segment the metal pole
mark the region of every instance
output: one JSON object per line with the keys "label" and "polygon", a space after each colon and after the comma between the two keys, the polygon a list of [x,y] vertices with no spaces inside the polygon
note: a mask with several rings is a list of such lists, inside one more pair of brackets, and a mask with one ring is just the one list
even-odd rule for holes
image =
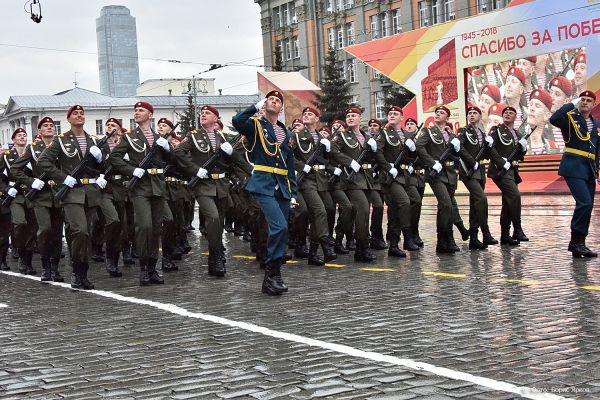
{"label": "metal pole", "polygon": [[193,119],[194,117],[193,125],[195,130],[198,129],[197,107],[197,99],[196,94],[197,96],[196,87],[196,83],[195,76],[194,74],[192,78],[193,80],[193,102],[194,106],[193,109]]}

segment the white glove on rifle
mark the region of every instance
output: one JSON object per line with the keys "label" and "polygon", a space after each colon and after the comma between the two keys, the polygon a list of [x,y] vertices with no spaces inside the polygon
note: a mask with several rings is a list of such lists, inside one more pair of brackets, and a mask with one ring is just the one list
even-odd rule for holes
{"label": "white glove on rifle", "polygon": [[455,152],[459,152],[460,150],[460,140],[458,138],[454,138],[449,142],[453,145]]}
{"label": "white glove on rifle", "polygon": [[339,168],[337,166],[334,170],[333,174],[336,176],[340,176],[342,172],[343,171]]}
{"label": "white glove on rifle", "polygon": [[503,157],[504,161],[505,159],[505,164],[503,166],[504,169],[508,171],[510,169],[511,165],[507,160],[507,159]]}
{"label": "white glove on rifle", "polygon": [[443,168],[441,163],[439,161],[435,161],[434,165],[431,167],[438,173],[440,173],[442,169]]}
{"label": "white glove on rifle", "polygon": [[415,170],[414,169],[412,165],[409,165],[407,171],[408,169],[409,174],[413,174]]}
{"label": "white glove on rifle", "polygon": [[135,168],[135,169],[132,174],[136,177],[138,178],[142,178],[146,171],[143,169],[139,168]]}
{"label": "white glove on rifle", "polygon": [[14,188],[11,187],[8,191],[7,194],[12,197],[15,198],[18,193],[18,191]]}
{"label": "white glove on rifle", "polygon": [[394,167],[393,167],[388,171],[391,176],[395,179],[398,174],[398,170]]}
{"label": "white glove on rifle", "polygon": [[228,142],[225,142],[220,145],[220,149],[226,154],[230,157],[233,152],[233,148],[232,145]]}
{"label": "white glove on rifle", "polygon": [[97,186],[101,189],[105,189],[106,187],[108,182],[107,181],[104,174],[100,174],[96,181]]}
{"label": "white glove on rifle", "polygon": [[479,169],[479,162],[475,162],[475,166],[474,164],[473,169],[475,171]]}
{"label": "white glove on rifle", "polygon": [[266,101],[266,99],[263,99],[261,100],[255,104],[255,107],[257,111],[260,111],[264,105]]}
{"label": "white glove on rifle", "polygon": [[311,165],[305,164],[304,169],[303,167],[303,172],[306,174],[310,173],[311,169],[313,169],[309,166]]}
{"label": "white glove on rifle", "polygon": [[325,147],[325,151],[328,152],[332,151],[331,150],[331,145],[329,140],[325,138],[321,138],[323,139],[320,139],[320,143]]}
{"label": "white glove on rifle", "polygon": [[377,151],[377,144],[375,140],[376,139],[370,138],[367,142],[367,143],[371,148],[372,151],[375,152]]}
{"label": "white glove on rifle", "polygon": [[37,178],[35,178],[31,185],[31,188],[39,191],[42,190],[45,185],[45,182]]}
{"label": "white glove on rifle", "polygon": [[99,164],[100,163],[102,162],[102,153],[100,149],[96,146],[94,145],[90,147],[89,151]]}
{"label": "white glove on rifle", "polygon": [[156,145],[161,146],[165,151],[169,152],[170,150],[169,144],[167,140],[165,138],[161,137],[159,137],[156,141]]}
{"label": "white glove on rifle", "polygon": [[77,180],[73,177],[69,175],[65,178],[63,184],[71,188],[75,187],[74,186],[77,182]]}
{"label": "white glove on rifle", "polygon": [[494,142],[493,138],[490,136],[486,136],[485,138],[485,142],[486,141],[488,146],[491,147],[493,146]]}
{"label": "white glove on rifle", "polygon": [[412,152],[413,152],[417,149],[416,148],[415,142],[411,139],[407,139],[405,142],[406,147]]}
{"label": "white glove on rifle", "polygon": [[360,168],[360,164],[357,161],[353,160],[352,161],[350,165],[350,168],[354,170],[354,172],[358,172]]}
{"label": "white glove on rifle", "polygon": [[196,176],[201,179],[207,179],[208,177],[208,172],[207,170],[203,168],[199,168],[199,169],[197,172]]}
{"label": "white glove on rifle", "polygon": [[521,138],[519,141],[520,146],[522,147],[522,151],[525,152],[526,152],[528,147],[528,143],[526,138]]}

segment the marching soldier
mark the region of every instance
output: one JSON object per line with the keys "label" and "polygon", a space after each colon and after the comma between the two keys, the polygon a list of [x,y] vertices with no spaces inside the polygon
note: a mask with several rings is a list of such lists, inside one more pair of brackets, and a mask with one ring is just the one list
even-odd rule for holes
{"label": "marching soldier", "polygon": [[[383,222],[384,206],[381,207],[374,207],[371,213],[370,224],[370,236],[369,245],[371,249],[382,250],[389,248],[383,234]],[[380,204],[384,204],[381,181],[382,177],[379,168],[375,168],[372,174],[374,181],[374,196],[380,196]],[[369,120],[367,125],[369,134],[380,139],[380,134],[382,130],[382,122],[374,118]]]}
{"label": "marching soldier", "polygon": [[[281,276],[281,266],[284,262],[288,232],[288,219],[290,207],[295,201],[297,190],[293,151],[289,144],[291,137],[284,124],[276,120],[283,106],[284,97],[280,91],[272,91],[267,94],[266,98],[255,105],[251,106],[234,116],[233,124],[237,131],[246,137],[254,165],[254,171],[246,188],[248,192],[253,193],[262,210],[269,227],[269,236],[267,242],[267,253],[265,274],[261,291],[270,295],[280,295],[288,290]],[[264,116],[259,118],[254,116],[264,105]]]}
{"label": "marching soldier", "polygon": [[[164,280],[156,269],[159,253],[159,244],[162,222],[173,218],[166,202],[166,189],[164,177],[164,167],[167,163],[171,149],[167,140],[152,130],[150,124],[154,111],[153,106],[146,102],[137,102],[134,106],[134,119],[137,125],[136,129],[123,136],[122,140],[112,151],[109,160],[118,173],[138,178],[138,183],[129,193],[132,201],[135,215],[135,239],[140,265],[140,286],[146,286],[153,284],[163,284]],[[159,151],[154,152],[153,164],[140,168],[141,162],[154,147]]]}
{"label": "marching soldier", "polygon": [[12,164],[11,173],[25,187],[35,190],[33,199],[31,200],[38,227],[37,236],[38,249],[40,254],[42,267],[41,281],[47,281],[64,282],[64,278],[60,275],[59,265],[62,249],[62,242],[63,224],[62,207],[54,197],[56,185],[52,179],[44,180],[38,164],[39,157],[45,149],[51,145],[55,136],[55,128],[54,121],[49,117],[43,117],[37,125],[41,140],[36,140],[29,145],[22,156]]}
{"label": "marching soldier", "polygon": [[[519,149],[521,153],[520,160],[527,151],[527,140],[519,137],[518,133],[515,127],[515,121],[518,113],[514,107],[506,106],[502,112],[503,122],[491,133],[493,143],[490,154],[490,164],[488,172],[488,177],[492,178],[502,193],[502,206],[500,218],[501,232],[500,244],[512,246],[518,245],[520,241],[529,241],[521,227],[521,196],[517,185],[522,181],[518,171],[518,160],[508,161],[508,157],[515,149]],[[512,222],[514,230],[513,237],[510,236],[510,228]]]}
{"label": "marching soldier", "polygon": [[436,253],[453,253],[460,250],[453,239],[453,222],[456,218],[457,207],[454,195],[457,188],[458,178],[452,159],[440,160],[442,155],[448,147],[453,147],[453,153],[458,154],[460,150],[460,140],[456,138],[446,124],[451,112],[446,106],[440,106],[435,109],[434,124],[431,128],[423,128],[417,140],[417,146],[418,156],[429,169],[437,172],[433,178],[428,177],[429,184],[438,202],[437,211],[437,238]]}
{"label": "marching soldier", "polygon": [[38,160],[38,166],[42,172],[46,172],[49,178],[70,188],[62,203],[67,230],[67,240],[70,245],[72,267],[71,288],[89,290],[95,287],[88,279],[89,262],[91,243],[90,234],[101,198],[100,189],[95,184],[97,178],[86,169],[80,177],[76,178],[71,175],[74,169],[87,154],[92,155],[96,164],[90,167],[100,167],[104,160],[102,150],[96,146],[95,139],[84,131],[85,111],[81,105],[74,105],[67,111],[67,119],[71,126],[69,131],[56,137],[40,156]]}
{"label": "marching soldier", "polygon": [[[467,109],[468,126],[464,128],[460,128],[458,132],[458,137],[461,142],[460,164],[459,177],[469,192],[469,235],[470,239],[469,244],[469,249],[485,249],[489,245],[497,244],[498,242],[490,234],[488,223],[488,205],[487,198],[484,191],[486,181],[485,166],[480,163],[484,158],[488,157],[489,149],[493,143],[493,139],[489,136],[480,128],[480,124],[482,113],[478,107],[472,106]],[[479,241],[478,236],[479,227],[483,234],[483,242]],[[478,160],[476,157],[484,147],[486,149]]]}
{"label": "marching soldier", "polygon": [[[411,231],[414,243],[423,248],[424,243],[419,234],[419,226],[423,199],[426,185],[425,180],[425,172],[424,167],[417,155],[411,159],[409,154],[409,161],[407,170],[409,178],[405,187],[411,201],[410,220]],[[405,122],[404,133],[406,138],[416,142],[416,136],[418,128],[417,121],[412,118],[407,118]]]}
{"label": "marching soldier", "polygon": [[566,147],[559,168],[558,174],[564,177],[575,200],[576,205],[571,222],[571,238],[568,249],[575,258],[586,258],[597,257],[597,253],[587,247],[585,241],[588,234],[594,200],[600,153],[600,124],[591,114],[597,96],[591,91],[583,91],[578,99],[564,105],[551,116],[550,122],[561,129]]}
{"label": "marching soldier", "polygon": [[233,152],[233,147],[225,138],[222,133],[215,132],[220,113],[214,106],[206,105],[201,107],[200,118],[201,129],[192,131],[188,139],[179,144],[174,153],[175,158],[182,171],[189,177],[197,176],[200,180],[199,184],[191,190],[205,218],[209,249],[208,268],[209,275],[218,277],[222,277],[226,274],[224,249],[222,241],[223,226],[229,191],[229,184],[226,178],[226,169],[220,164],[210,171],[203,168],[203,164],[216,153],[221,151],[230,157]]}

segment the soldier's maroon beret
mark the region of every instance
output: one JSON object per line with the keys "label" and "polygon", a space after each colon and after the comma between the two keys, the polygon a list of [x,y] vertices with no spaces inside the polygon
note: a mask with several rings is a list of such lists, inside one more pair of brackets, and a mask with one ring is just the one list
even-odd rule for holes
{"label": "soldier's maroon beret", "polygon": [[585,90],[587,91],[582,92],[579,97],[589,97],[593,99],[595,101],[596,99],[596,97],[595,93],[589,90]]}
{"label": "soldier's maroon beret", "polygon": [[205,105],[201,107],[201,111],[208,111],[212,113],[218,117],[220,116],[219,111],[213,106],[209,105]]}
{"label": "soldier's maroon beret", "polygon": [[[110,118],[106,121],[105,125],[107,125],[112,122],[113,123],[117,124],[120,128],[122,128],[122,124],[118,119],[114,118]],[[159,122],[160,124],[160,121]]]}
{"label": "soldier's maroon beret", "polygon": [[316,108],[309,106],[308,106],[303,109],[302,114],[303,114],[306,112],[312,112],[315,116],[320,117],[320,112]]}
{"label": "soldier's maroon beret", "polygon": [[450,111],[447,107],[442,105],[435,108],[435,112],[440,111],[441,111],[445,112],[447,116],[450,116]]}
{"label": "soldier's maroon beret", "polygon": [[160,118],[157,123],[158,124],[159,124],[163,123],[168,125],[172,129],[174,129],[174,125],[173,122],[166,118]]}
{"label": "soldier's maroon beret", "polygon": [[276,90],[271,90],[273,91],[268,92],[265,98],[267,98],[267,99],[272,96],[274,96],[280,99],[283,104],[284,100],[283,95],[280,91]]}
{"label": "soldier's maroon beret", "polygon": [[16,129],[15,130],[12,135],[11,138],[11,139],[15,139],[13,138],[19,133],[26,133],[25,129],[24,129],[20,127]]}
{"label": "soldier's maroon beret", "polygon": [[37,127],[39,130],[43,124],[46,123],[50,123],[54,124],[54,122],[52,118],[48,117],[44,117],[38,122]]}
{"label": "soldier's maroon beret", "polygon": [[142,101],[138,102],[134,105],[134,109],[137,108],[143,108],[149,111],[153,114],[154,113],[154,109],[152,105],[146,102],[140,102]]}
{"label": "soldier's maroon beret", "polygon": [[70,107],[67,113],[67,120],[73,112],[77,110],[83,111],[85,112],[83,107],[80,105],[75,105],[71,107]]}
{"label": "soldier's maroon beret", "polygon": [[396,105],[394,105],[390,107],[387,112],[389,114],[390,111],[397,111],[403,114],[403,112],[402,108]]}

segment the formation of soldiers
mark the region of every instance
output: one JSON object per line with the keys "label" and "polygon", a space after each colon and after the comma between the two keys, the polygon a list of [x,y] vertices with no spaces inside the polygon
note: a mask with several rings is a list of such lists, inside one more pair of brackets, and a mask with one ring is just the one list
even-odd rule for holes
{"label": "formation of soldiers", "polygon": [[[437,201],[437,253],[452,254],[460,250],[454,238],[454,227],[474,251],[499,243],[490,233],[485,183],[489,176],[503,193],[500,221],[500,245],[514,246],[529,240],[522,228],[518,166],[528,148],[528,139],[514,127],[517,109],[506,105],[500,112],[503,121],[486,132],[481,126],[482,109],[471,105],[467,110],[467,125],[454,133],[448,121],[450,110],[444,106],[436,107],[433,125],[426,127],[409,117],[405,121],[402,108],[394,105],[387,110],[387,122],[369,119],[367,132],[361,128],[362,110],[352,105],[344,111],[345,118],[323,126],[319,110],[309,105],[289,129],[276,119],[285,98],[276,90],[234,117],[233,125],[240,134],[224,135],[218,108],[208,105],[200,107],[199,128],[180,137],[169,119],[159,118],[156,131],[152,129],[153,105],[140,101],[133,106],[136,129],[128,133],[116,118],[106,120],[106,135],[97,138],[84,131],[85,109],[77,104],[67,111],[70,130],[56,136],[54,122],[48,116],[40,119],[35,140],[27,145],[27,132],[20,128],[12,133],[13,147],[3,153],[0,162],[0,193],[3,199],[0,220],[0,269],[9,270],[6,259],[10,241],[19,259],[18,271],[35,276],[32,260],[36,246],[42,262],[41,280],[63,282],[60,265],[64,232],[71,264],[71,287],[81,289],[94,289],[88,277],[90,262],[104,260],[107,273],[114,278],[122,277],[120,261],[129,266],[137,258],[142,286],[164,283],[163,273],[179,270],[175,262],[192,250],[187,238],[197,204],[208,247],[208,275],[216,277],[226,276],[226,254],[222,239],[225,226],[232,220],[235,234],[247,241],[265,273],[262,291],[275,296],[288,290],[281,276],[281,267],[289,257],[287,247],[293,248],[293,256],[318,267],[352,251],[355,261],[369,263],[378,259],[375,251],[387,249],[389,257],[403,257],[424,247],[419,228],[425,185],[429,184]],[[578,204],[572,227],[574,234],[569,249],[577,257],[596,257],[585,244],[598,169],[598,122],[589,115],[596,95],[586,90],[577,115],[571,102],[556,112],[552,120],[562,131],[567,149],[566,156],[587,160],[581,173],[561,164],[561,175],[568,177]],[[454,197],[460,179],[469,191],[469,228],[463,223]],[[386,205],[388,224],[384,234],[383,219]]]}

